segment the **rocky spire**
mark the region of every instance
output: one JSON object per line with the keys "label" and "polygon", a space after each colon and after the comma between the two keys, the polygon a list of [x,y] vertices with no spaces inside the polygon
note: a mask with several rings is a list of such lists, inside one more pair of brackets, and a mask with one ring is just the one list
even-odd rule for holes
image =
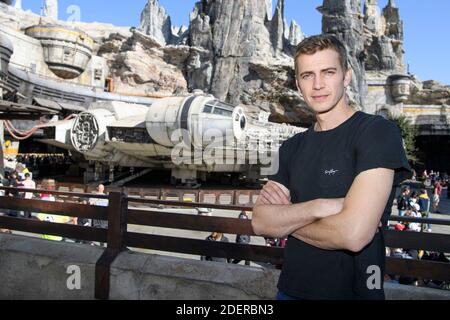
{"label": "rocky spire", "polygon": [[394,1],[390,1],[383,10],[382,17],[384,28],[382,43],[384,43],[386,47],[382,54],[388,64],[385,68],[398,72],[405,72],[405,66],[403,60],[404,51],[403,44],[404,39],[403,22],[400,15],[400,10],[395,5]]}
{"label": "rocky spire", "polygon": [[22,0],[16,0],[14,6],[16,9],[22,10]]}
{"label": "rocky spire", "polygon": [[272,15],[272,9],[273,11],[272,7],[273,3],[272,0],[264,0],[265,2],[267,17],[269,21],[269,17],[273,16]]}
{"label": "rocky spire", "polygon": [[299,26],[295,20],[292,20],[291,23],[289,30],[289,35],[288,39],[290,44],[293,46],[297,46],[305,37],[305,36],[301,30],[300,26]]}
{"label": "rocky spire", "polygon": [[276,9],[273,17],[271,23],[271,39],[273,47],[274,53],[275,54],[278,52],[282,52],[284,48],[285,31],[284,8],[284,0],[278,0]]}
{"label": "rocky spire", "polygon": [[155,39],[162,45],[170,44],[172,39],[172,28],[171,21],[170,17],[166,14],[165,9],[160,5],[158,0],[148,0],[146,5],[142,12],[141,17],[141,21],[139,29],[146,34],[151,36]]}
{"label": "rocky spire", "polygon": [[323,5],[317,9],[323,14],[322,25],[322,30],[324,34],[329,33],[333,34],[345,44],[349,53],[349,61],[350,65],[353,70],[353,79],[349,95],[351,101],[359,107],[364,108],[364,99],[367,94],[367,86],[365,78],[364,58],[364,39],[363,22],[361,9],[362,5],[360,0],[324,0]]}
{"label": "rocky spire", "polygon": [[364,22],[367,29],[371,34],[378,35],[380,34],[381,27],[380,23],[380,19],[378,7],[378,1],[376,0],[366,0],[364,3]]}
{"label": "rocky spire", "polygon": [[44,3],[43,12],[43,16],[47,17],[54,20],[58,20],[58,1],[56,0],[45,0]]}
{"label": "rocky spire", "polygon": [[[367,54],[366,65],[366,69],[370,71],[376,71],[381,70],[396,73],[401,73],[405,72],[405,66],[403,62],[403,22],[400,17],[400,11],[391,0],[383,10],[381,15],[373,14],[373,7],[377,2],[373,0],[366,0],[365,20],[366,26],[366,50]],[[373,26],[375,22],[379,25],[377,27]]]}
{"label": "rocky spire", "polygon": [[394,1],[390,0],[386,7],[383,10],[382,15],[384,19],[385,23],[385,35],[391,38],[403,41],[403,22],[400,16],[399,8],[396,7]]}
{"label": "rocky spire", "polygon": [[281,24],[280,33],[271,38],[271,28],[272,22],[268,20],[268,6],[261,6],[261,0],[242,0],[238,1],[218,0],[205,2],[198,2],[190,18],[190,45],[200,48],[191,53],[188,69],[188,81],[191,88],[199,88],[214,94],[217,98],[233,103],[240,103],[242,94],[246,87],[245,80],[248,76],[249,66],[252,61],[262,61],[273,57],[274,51],[272,39],[276,39],[275,44],[282,49],[283,33],[283,21],[280,9],[283,3],[279,3],[279,9],[275,16],[282,19],[276,20]]}

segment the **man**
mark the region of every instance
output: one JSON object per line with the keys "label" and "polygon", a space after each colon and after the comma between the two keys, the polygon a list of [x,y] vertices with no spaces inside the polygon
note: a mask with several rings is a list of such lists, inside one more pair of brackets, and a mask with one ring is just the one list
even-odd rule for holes
{"label": "man", "polygon": [[436,213],[440,213],[438,210],[438,209],[443,188],[439,179],[438,181],[436,181],[434,185],[433,198],[433,212]]}
{"label": "man", "polygon": [[[67,216],[55,215],[44,213],[37,213],[37,219],[41,221],[46,222],[64,224],[70,224],[73,220],[72,218]],[[56,181],[52,179],[46,179],[42,181],[41,190],[54,191],[56,190]],[[58,201],[53,194],[43,192],[45,193],[40,194],[40,198],[42,201],[55,202]],[[64,238],[60,236],[48,235],[42,235],[42,239],[53,241],[64,241]]]}
{"label": "man", "polygon": [[[24,174],[25,179],[22,183],[24,189],[28,189],[31,190],[36,189],[36,184],[32,179],[31,174],[28,172]],[[33,197],[33,193],[31,192],[26,192],[24,196],[25,199],[32,199]],[[30,217],[31,219],[32,215],[30,211],[25,211],[24,213],[24,217],[29,219]]]}
{"label": "man", "polygon": [[410,173],[399,129],[391,122],[381,117],[354,111],[349,105],[345,93],[352,77],[344,45],[332,35],[321,35],[305,39],[298,47],[295,59],[297,86],[309,107],[315,112],[317,123],[307,131],[297,135],[283,143],[279,153],[279,169],[262,191],[254,209],[252,224],[256,234],[278,238],[289,236],[285,251],[284,265],[279,282],[279,299],[384,299],[383,281],[384,277],[385,249],[382,233],[379,229],[380,219],[385,226],[395,195],[392,184],[397,184]]}
{"label": "man", "polygon": [[410,192],[410,188],[407,186],[406,186],[402,188],[401,193],[397,200],[397,208],[399,212],[399,216],[403,217],[405,214],[408,207],[408,199]]}
{"label": "man", "polygon": [[[89,203],[90,205],[107,207],[109,202],[108,199],[93,198],[89,198]],[[92,221],[92,225],[93,227],[102,228],[108,228],[108,222],[104,220],[94,219]],[[103,184],[99,184],[95,193],[93,194],[101,195],[105,195],[105,187]]]}
{"label": "man", "polygon": [[[7,186],[11,188],[16,188],[16,189],[22,186],[23,185],[19,182],[18,177],[16,172],[12,172],[9,177]],[[12,217],[19,217],[19,211],[11,209],[5,211],[7,211],[7,216]],[[6,194],[7,196],[19,198],[19,192],[17,191],[8,191]]]}
{"label": "man", "polygon": [[[204,240],[209,241],[216,241],[229,243],[229,239],[222,233],[218,232],[214,232]],[[202,256],[200,257],[201,261],[206,261],[219,262],[228,263],[230,262],[229,259],[225,258],[214,257],[206,256]]]}
{"label": "man", "polygon": [[[251,239],[250,235],[237,235],[236,238],[236,243],[239,244],[250,244],[251,240]],[[239,216],[239,219],[244,220],[248,220],[249,218],[248,214],[246,211],[242,211]],[[231,262],[234,264],[238,264],[243,260],[235,259]],[[245,261],[245,265],[250,266],[250,261]]]}

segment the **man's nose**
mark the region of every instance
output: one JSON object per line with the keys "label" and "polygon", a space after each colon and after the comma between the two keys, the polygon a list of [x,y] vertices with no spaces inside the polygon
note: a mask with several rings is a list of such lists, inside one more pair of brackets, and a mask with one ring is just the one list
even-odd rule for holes
{"label": "man's nose", "polygon": [[322,76],[321,75],[317,75],[319,76],[314,77],[314,81],[313,85],[314,89],[319,90],[323,88],[324,88],[324,80]]}

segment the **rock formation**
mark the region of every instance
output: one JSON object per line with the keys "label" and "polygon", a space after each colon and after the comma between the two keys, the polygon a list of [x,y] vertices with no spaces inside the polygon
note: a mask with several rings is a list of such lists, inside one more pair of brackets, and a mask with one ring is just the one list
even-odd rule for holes
{"label": "rock formation", "polygon": [[411,93],[407,103],[414,105],[450,105],[450,85],[444,85],[436,81],[432,80],[422,82],[414,77],[412,80]]}
{"label": "rock formation", "polygon": [[[95,41],[94,53],[105,58],[117,91],[127,94],[148,95],[169,95],[186,93],[195,89],[200,89],[230,103],[244,105],[248,111],[257,114],[261,109],[272,114],[271,120],[308,126],[313,120],[312,114],[296,91],[293,56],[297,45],[304,37],[299,25],[294,20],[288,25],[284,17],[284,0],[277,0],[276,8],[272,14],[272,0],[202,0],[197,2],[190,15],[190,28],[172,26],[170,18],[157,0],[149,0],[142,12],[140,26],[136,29],[120,28],[105,24],[91,23],[75,23],[76,27],[88,33]],[[365,103],[372,104],[375,98],[365,99],[367,92],[366,76],[381,84],[392,75],[405,73],[403,59],[403,23],[398,9],[392,0],[380,13],[377,0],[365,0],[364,14],[361,10],[361,0],[325,0],[319,10],[323,15],[323,33],[333,33],[345,43],[350,53],[350,64],[354,72],[354,80],[348,94],[355,108],[372,111]],[[407,103],[416,104],[428,103],[449,104],[449,88],[432,83],[423,83],[416,79],[412,81],[411,94]],[[0,20],[2,24],[19,30],[47,19],[6,6],[1,0],[0,5]]]}
{"label": "rock formation", "polygon": [[141,17],[140,29],[144,33],[155,38],[158,42],[162,45],[170,44],[172,40],[172,26],[170,17],[166,13],[164,8],[160,6],[158,0],[148,0],[146,5],[142,12]]}
{"label": "rock formation", "polygon": [[365,79],[365,74],[364,61],[365,57],[364,52],[364,23],[362,17],[360,0],[324,0],[323,6],[317,9],[323,14],[322,27],[322,32],[333,34],[346,44],[347,49],[349,53],[349,63],[353,71],[353,79],[351,87],[348,92],[351,102],[355,107],[364,109],[364,100],[367,93],[367,87]]}
{"label": "rock formation", "polygon": [[[160,43],[153,38],[135,30],[129,39],[119,34],[111,34],[107,40],[102,44],[98,50],[98,55],[103,57],[107,60],[111,75],[114,81],[114,85],[119,93],[137,95],[153,95],[166,96],[187,93],[187,83],[183,73],[183,67],[170,61],[170,52],[166,53],[165,48],[161,47]],[[175,55],[179,55],[182,50],[179,47]],[[183,61],[187,58],[187,53],[182,60]]]}
{"label": "rock formation", "polygon": [[367,57],[365,66],[367,70],[372,71],[382,70],[402,73],[406,72],[403,60],[403,22],[400,17],[399,9],[395,6],[394,1],[390,0],[380,15],[378,11],[377,0],[366,0],[365,5],[364,15],[366,39],[366,47]]}
{"label": "rock formation", "polygon": [[53,20],[58,20],[58,0],[45,0],[44,2],[43,11],[43,15]]}
{"label": "rock formation", "polygon": [[189,59],[187,70],[189,89],[199,88],[211,93],[219,98],[234,104],[241,103],[248,106],[257,106],[266,111],[270,111],[280,119],[287,121],[295,121],[299,119],[293,112],[308,113],[307,110],[294,111],[298,106],[302,106],[301,100],[296,98],[294,81],[293,64],[291,55],[293,42],[303,36],[295,22],[292,27],[292,39],[287,39],[285,34],[291,35],[286,29],[284,19],[284,0],[279,0],[272,18],[271,13],[271,1],[266,1],[266,6],[261,6],[259,0],[228,1],[224,0],[204,1],[197,3],[190,17],[190,46],[200,50],[195,50]]}

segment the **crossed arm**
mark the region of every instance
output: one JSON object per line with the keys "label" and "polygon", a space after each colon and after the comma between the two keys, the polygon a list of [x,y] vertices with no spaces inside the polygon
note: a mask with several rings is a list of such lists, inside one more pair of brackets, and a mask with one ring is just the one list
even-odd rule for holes
{"label": "crossed arm", "polygon": [[347,250],[358,252],[371,242],[378,228],[384,210],[387,204],[392,188],[394,176],[394,170],[380,168],[363,172],[357,176],[350,190],[345,199],[320,199],[300,204],[291,205],[289,191],[283,186],[275,182],[269,182],[262,192],[254,208],[252,224],[256,234],[274,237],[283,237],[289,235],[316,247],[327,250]]}

